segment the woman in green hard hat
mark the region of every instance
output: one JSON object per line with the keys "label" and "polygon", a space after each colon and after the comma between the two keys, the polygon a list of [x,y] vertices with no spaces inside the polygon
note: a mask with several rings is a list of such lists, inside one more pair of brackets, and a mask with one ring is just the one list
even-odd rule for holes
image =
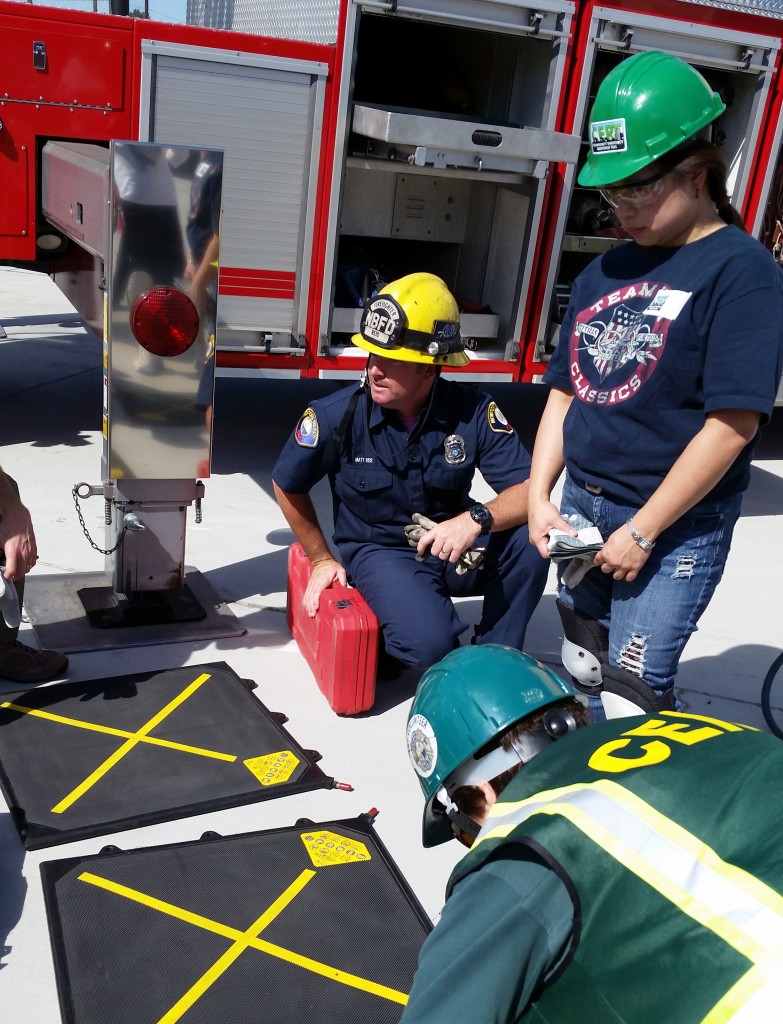
{"label": "woman in green hard hat", "polygon": [[[551,529],[577,532],[563,517],[577,513],[597,526],[605,542],[592,568],[571,588],[561,582],[558,604],[564,628],[564,662],[600,717],[603,677],[641,678],[662,697],[670,696],[681,653],[720,580],[750,474],[751,459],[759,428],[771,414],[780,377],[783,328],[783,279],[771,255],[745,231],[727,196],[726,169],[719,149],[703,136],[726,106],[697,71],[674,56],[651,50],[624,60],[602,81],[589,118],[589,156],[578,177],[580,185],[597,188],[631,240],[598,258],[576,279],[556,350],[544,378],[551,391],[536,440],[530,484],[530,537],[545,558]],[[550,496],[564,466],[567,471],[559,510]]]}

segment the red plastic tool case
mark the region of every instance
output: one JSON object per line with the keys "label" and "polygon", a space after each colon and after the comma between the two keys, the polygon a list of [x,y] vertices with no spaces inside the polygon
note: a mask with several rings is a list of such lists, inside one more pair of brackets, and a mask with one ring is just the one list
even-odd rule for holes
{"label": "red plastic tool case", "polygon": [[288,562],[287,621],[292,634],[315,676],[317,683],[335,713],[349,715],[368,710],[374,703],[380,631],[377,618],[358,590],[336,584],[322,593],[318,612],[313,619],[303,609],[303,597],[311,572],[311,566],[299,543],[290,547]]}

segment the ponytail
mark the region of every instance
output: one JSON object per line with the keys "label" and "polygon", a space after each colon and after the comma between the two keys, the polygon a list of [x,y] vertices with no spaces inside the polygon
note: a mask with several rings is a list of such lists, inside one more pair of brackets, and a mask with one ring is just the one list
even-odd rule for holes
{"label": "ponytail", "polygon": [[727,190],[727,169],[722,153],[716,146],[705,139],[697,139],[672,152],[672,168],[687,174],[693,174],[706,170],[706,182],[709,193],[718,214],[725,223],[747,230],[740,214],[732,205]]}

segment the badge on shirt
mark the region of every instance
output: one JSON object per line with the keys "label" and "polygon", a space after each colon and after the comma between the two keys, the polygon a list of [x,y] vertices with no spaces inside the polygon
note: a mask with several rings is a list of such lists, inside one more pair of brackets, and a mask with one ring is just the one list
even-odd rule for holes
{"label": "badge on shirt", "polygon": [[313,409],[308,407],[302,415],[296,427],[294,434],[296,442],[303,447],[314,447],[318,444],[319,436],[319,427],[316,414]]}
{"label": "badge on shirt", "polygon": [[444,442],[444,453],[445,461],[451,465],[457,465],[463,463],[466,458],[465,439],[459,435],[449,435]]}
{"label": "badge on shirt", "polygon": [[495,432],[508,433],[513,433],[513,428],[509,423],[495,402],[491,401],[488,406],[487,414],[490,429]]}

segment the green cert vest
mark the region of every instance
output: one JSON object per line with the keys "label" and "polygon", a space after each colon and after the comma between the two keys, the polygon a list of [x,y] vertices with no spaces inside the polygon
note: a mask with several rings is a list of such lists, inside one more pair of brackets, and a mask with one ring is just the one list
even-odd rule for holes
{"label": "green cert vest", "polygon": [[556,978],[550,978],[522,1019],[553,1024],[770,1024],[783,1019],[783,744],[771,735],[698,715],[664,711],[659,715],[610,721],[582,729],[543,751],[517,774],[496,803],[473,848],[453,873],[448,890],[507,843],[520,842],[536,850],[563,879],[575,905],[571,950]]}

